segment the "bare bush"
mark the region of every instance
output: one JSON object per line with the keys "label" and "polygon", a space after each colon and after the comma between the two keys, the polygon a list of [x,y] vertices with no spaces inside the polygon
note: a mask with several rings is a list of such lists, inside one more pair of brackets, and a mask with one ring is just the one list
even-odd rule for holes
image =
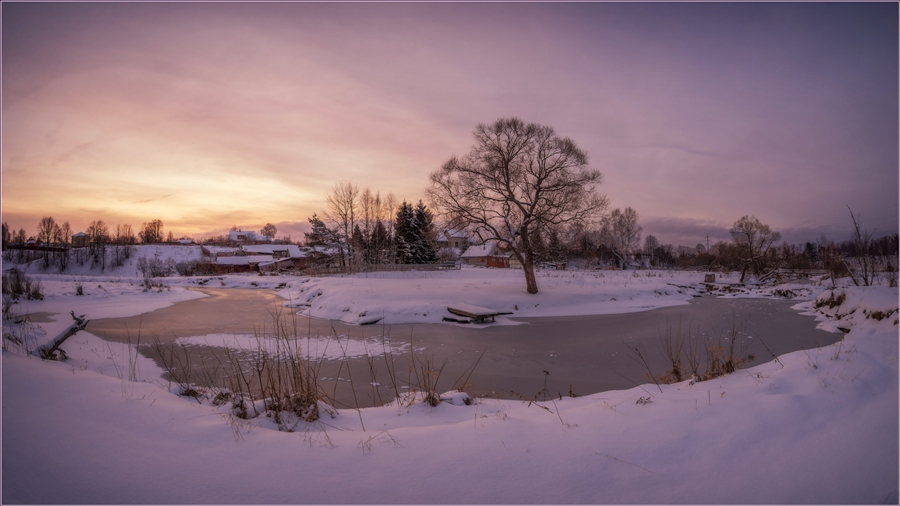
{"label": "bare bush", "polygon": [[670,369],[661,375],[654,374],[649,357],[646,352],[639,348],[629,348],[646,371],[645,376],[659,387],[661,383],[677,383],[685,380],[685,371],[682,365],[682,357],[686,361],[692,375],[692,382],[703,381],[731,373],[755,360],[755,355],[747,353],[748,341],[741,339],[743,331],[737,324],[737,318],[733,316],[731,329],[718,335],[704,338],[700,333],[698,328],[696,335],[689,331],[687,338],[687,348],[685,348],[685,338],[681,336],[681,323],[673,336],[670,325],[665,335],[659,339],[659,350],[665,356]]}
{"label": "bare bush", "polygon": [[14,268],[3,272],[2,279],[2,293],[8,295],[12,301],[22,298],[33,300],[43,300],[43,294],[40,281],[32,279],[19,269]]}
{"label": "bare bush", "polygon": [[171,258],[163,260],[157,255],[152,258],[143,257],[139,258],[137,264],[138,270],[145,278],[152,277],[166,277],[175,271],[175,262]]}

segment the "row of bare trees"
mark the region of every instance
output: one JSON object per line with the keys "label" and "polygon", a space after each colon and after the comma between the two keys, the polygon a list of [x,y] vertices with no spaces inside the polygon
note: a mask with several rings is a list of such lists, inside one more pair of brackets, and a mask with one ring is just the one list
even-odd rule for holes
{"label": "row of bare trees", "polygon": [[324,219],[315,214],[308,219],[313,230],[305,235],[307,245],[315,248],[320,263],[328,263],[333,257],[341,267],[348,267],[365,263],[384,263],[390,261],[390,238],[393,237],[394,223],[393,217],[399,204],[394,194],[390,193],[383,197],[379,191],[373,192],[368,186],[362,190],[355,184],[350,181],[341,181],[335,185],[330,194],[326,196],[327,209],[323,213]]}
{"label": "row of bare trees", "polygon": [[407,263],[431,263],[437,261],[435,246],[436,232],[433,215],[421,201],[415,206],[405,201],[399,202],[392,192],[383,197],[380,192],[367,188],[361,189],[351,181],[341,181],[335,185],[331,193],[326,196],[327,207],[321,219],[316,213],[308,219],[313,230],[305,234],[306,244],[314,249],[314,260],[321,264],[333,263],[343,268],[357,268],[364,265]]}
{"label": "row of bare trees", "polygon": [[[143,223],[137,235],[130,224],[117,224],[113,230],[104,220],[95,220],[90,223],[84,233],[84,239],[75,244],[78,234],[74,233],[68,222],[59,223],[51,216],[43,216],[37,225],[37,236],[30,237],[42,248],[34,253],[17,249],[18,260],[32,260],[35,255],[41,258],[45,269],[55,264],[61,272],[66,270],[71,259],[81,266],[90,260],[92,266],[105,270],[106,266],[118,267],[131,257],[134,245],[138,243],[157,243],[163,241],[163,223],[158,219]],[[25,230],[11,231],[7,223],[3,221],[2,228],[3,250],[12,245],[24,246],[29,240]],[[84,246],[70,250],[71,246]]]}

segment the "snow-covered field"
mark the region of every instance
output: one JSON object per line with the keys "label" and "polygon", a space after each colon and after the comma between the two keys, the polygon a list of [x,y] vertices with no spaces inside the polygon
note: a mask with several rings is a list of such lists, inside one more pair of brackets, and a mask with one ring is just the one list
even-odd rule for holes
{"label": "snow-covered field", "polygon": [[[898,503],[898,289],[840,287],[833,292],[817,285],[780,286],[805,296],[796,309],[818,314],[821,328],[850,330],[837,345],[780,356],[779,360],[697,384],[652,385],[538,403],[478,398],[472,405],[445,402],[433,407],[420,403],[341,411],[312,423],[299,422],[292,432],[278,432],[269,420],[238,421],[226,409],[173,394],[157,366],[124,344],[108,343],[85,331],[66,341],[67,362],[54,362],[6,351],[2,354],[3,503],[894,503]],[[541,272],[538,296],[526,295],[521,273],[477,268],[443,272],[392,273],[320,278],[237,275],[220,278],[165,278],[164,287],[146,291],[135,268],[106,273],[44,274],[28,269],[42,284],[45,300],[22,302],[17,312],[56,314],[28,326],[3,329],[30,335],[32,346],[52,338],[71,324],[69,310],[95,318],[138,314],[202,294],[185,289],[196,286],[277,289],[290,305],[306,304],[311,315],[354,323],[363,315],[381,315],[387,323],[441,321],[449,304],[463,302],[524,316],[612,313],[685,303],[701,287],[702,273],[652,271],[622,272]],[[771,289],[737,296],[771,296]],[[79,283],[86,295],[74,295]]]}

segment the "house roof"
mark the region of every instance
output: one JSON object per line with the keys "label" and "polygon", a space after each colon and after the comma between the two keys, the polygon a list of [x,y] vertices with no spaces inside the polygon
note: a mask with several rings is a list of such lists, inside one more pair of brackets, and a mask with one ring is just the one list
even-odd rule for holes
{"label": "house roof", "polygon": [[468,238],[468,234],[463,230],[452,229],[448,229],[444,232],[448,237],[461,238]]}
{"label": "house roof", "polygon": [[461,257],[466,258],[493,256],[498,255],[498,249],[496,243],[487,243],[480,245],[473,245],[468,247]]}
{"label": "house roof", "polygon": [[249,253],[263,253],[272,255],[277,251],[287,251],[290,258],[304,258],[308,255],[297,246],[293,244],[262,244],[260,245],[245,245],[241,247],[242,250]]}
{"label": "house roof", "polygon": [[271,238],[259,234],[253,231],[231,230],[233,231],[229,231],[229,240],[237,241],[239,236],[244,236],[245,240],[256,241],[271,241]]}
{"label": "house roof", "polygon": [[249,256],[240,256],[216,257],[216,263],[220,265],[249,265],[258,264],[266,262],[271,262],[274,258],[270,255],[253,255]]}

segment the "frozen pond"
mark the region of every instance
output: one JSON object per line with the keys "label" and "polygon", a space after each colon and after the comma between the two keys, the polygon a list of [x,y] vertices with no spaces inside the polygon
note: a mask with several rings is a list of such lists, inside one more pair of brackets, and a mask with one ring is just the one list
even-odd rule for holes
{"label": "frozen pond", "polygon": [[[183,302],[136,317],[93,320],[87,330],[109,340],[148,343],[157,337],[165,344],[193,336],[245,336],[242,342],[271,333],[278,312],[302,343],[315,343],[319,382],[328,395],[333,395],[339,407],[369,406],[392,399],[394,383],[402,391],[427,359],[440,369],[439,391],[450,390],[468,376],[469,390],[473,395],[493,395],[504,398],[528,398],[574,394],[582,395],[609,390],[626,389],[649,382],[646,368],[631,349],[641,348],[656,376],[668,370],[660,342],[668,334],[685,338],[685,353],[692,339],[697,344],[711,338],[726,344],[733,334],[742,356],[755,356],[749,366],[771,361],[774,355],[824,346],[841,340],[841,335],[815,329],[815,319],[790,309],[796,300],[698,297],[686,305],[625,314],[565,317],[516,318],[522,324],[489,326],[428,324],[358,326],[297,316],[292,309],[283,307],[284,300],[267,290],[231,289],[201,289],[208,297]],[[183,341],[195,356],[194,364],[214,364],[228,340],[195,338]],[[368,346],[342,352],[361,342]],[[150,347],[142,347],[142,352],[153,357]],[[386,363],[395,371],[392,382]],[[470,377],[466,371],[479,361]]]}

